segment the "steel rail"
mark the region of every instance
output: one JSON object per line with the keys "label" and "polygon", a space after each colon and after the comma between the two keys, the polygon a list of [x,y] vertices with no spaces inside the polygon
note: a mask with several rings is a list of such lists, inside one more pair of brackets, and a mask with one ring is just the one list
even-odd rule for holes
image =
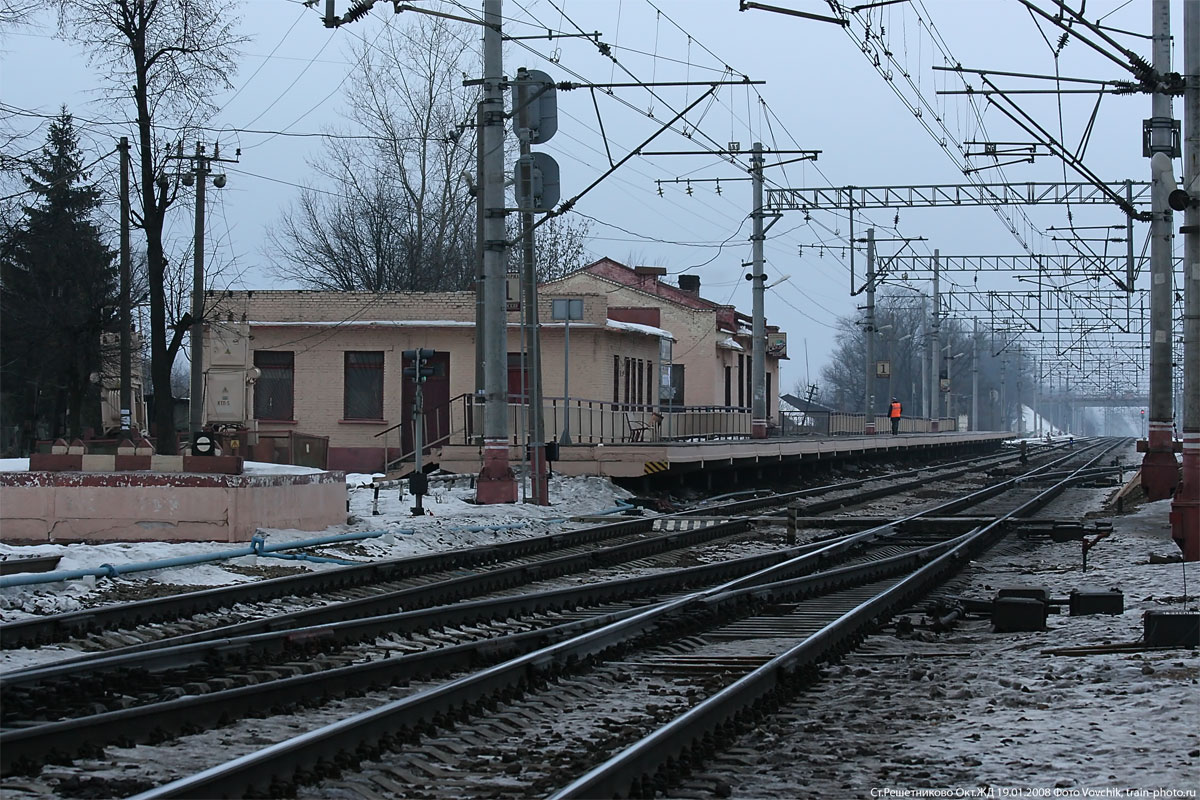
{"label": "steel rail", "polygon": [[[194,725],[215,725],[232,710],[298,702],[297,697],[322,697],[473,667],[510,658],[643,611],[646,605],[537,630],[479,640],[403,655],[145,705],[0,732],[0,775],[20,774],[53,759],[84,756],[110,743],[145,743]],[[611,602],[630,595],[643,597],[650,591],[677,591],[714,577],[743,574],[790,555],[778,552],[681,570],[660,576],[647,576],[513,598],[525,605],[516,612]],[[430,624],[418,624],[418,618],[427,612],[412,612],[376,620],[382,632],[401,632],[406,626],[393,622],[407,615],[418,628],[468,624],[513,615],[514,603],[485,609],[482,602],[429,610],[435,617]],[[819,593],[848,575],[871,574],[911,555],[905,554],[769,584],[775,592],[789,590]],[[207,652],[196,652],[192,663],[212,664]],[[739,590],[747,596],[755,594],[753,587]],[[812,544],[794,551],[816,548]]]}
{"label": "steel rail", "polygon": [[[482,566],[650,531],[657,520],[694,516],[696,512],[686,511],[555,533],[509,542],[328,570],[129,603],[0,624],[0,647],[8,649],[61,640],[90,630],[137,626],[149,622],[182,617],[234,605],[398,580],[434,572]],[[790,499],[857,488],[873,479],[859,479],[755,499],[705,507],[701,513],[731,514],[755,508],[768,507]],[[179,637],[130,646],[147,649],[212,638],[228,637],[253,632],[259,622],[248,622],[185,635],[193,640]],[[983,462],[1015,460],[1016,455],[967,459],[968,468],[948,470],[943,477],[960,474]],[[276,617],[266,628],[279,627],[287,617]],[[919,469],[897,474],[903,476],[928,471]]]}
{"label": "steel rail", "polygon": [[11,649],[60,640],[91,630],[143,625],[148,622],[180,618],[235,605],[398,580],[434,572],[482,566],[521,557],[651,531],[653,518],[631,518],[616,523],[564,531],[479,547],[459,549],[276,578],[228,587],[222,587],[139,601],[0,624],[0,648]]}
{"label": "steel rail", "polygon": [[[92,631],[136,627],[151,622],[181,618],[236,605],[400,580],[434,572],[482,566],[518,558],[650,531],[655,520],[695,515],[696,511],[680,513],[633,518],[610,524],[557,532],[503,543],[381,561],[192,592],[0,624],[0,649],[12,649],[62,640]],[[855,488],[872,479],[860,479],[801,490],[771,497],[787,499]],[[705,507],[700,513],[732,514],[742,510],[770,506],[770,498]],[[996,460],[996,456],[967,459],[970,463]],[[899,473],[902,477],[922,470]],[[1000,460],[1011,460],[1017,456],[1003,456]]]}
{"label": "steel rail", "polygon": [[276,634],[282,640],[305,636],[305,632],[354,619],[366,619],[394,613],[400,608],[423,608],[456,602],[473,595],[500,591],[528,583],[647,557],[682,547],[702,543],[744,531],[751,524],[745,519],[726,521],[688,531],[676,531],[637,541],[565,556],[530,564],[519,564],[326,606],[297,611],[280,616],[219,627],[60,661],[48,666],[27,668],[0,674],[0,693],[28,681],[31,674],[46,675],[60,671],[69,672],[94,662],[189,645],[216,642],[228,649],[236,647],[240,638],[260,634]]}
{"label": "steel rail", "polygon": [[[207,797],[240,796],[256,792],[277,795],[296,774],[309,775],[320,764],[344,763],[347,752],[367,752],[392,746],[397,741],[397,729],[404,731],[426,719],[458,715],[491,694],[518,691],[532,679],[552,675],[574,663],[588,661],[663,627],[671,617],[720,603],[739,602],[765,596],[762,580],[741,579],[671,600],[584,635],[545,648],[466,677],[460,678],[267,748],[135,796],[135,800],[171,797]],[[872,618],[861,618],[864,610],[882,609],[880,598],[907,600],[915,591],[911,577],[859,608],[855,626],[866,626]],[[976,531],[925,551],[949,547],[953,548],[918,571],[918,575],[964,549],[982,535]],[[1031,500],[982,530],[999,530],[1001,521],[1033,507]],[[1047,503],[1070,482],[1070,478],[1038,495]],[[842,569],[847,572],[878,568],[878,563]],[[765,575],[780,569],[778,565],[758,574]],[[606,793],[588,791],[586,797]],[[912,557],[908,553],[895,561]],[[896,589],[906,587],[898,596]],[[841,635],[835,644],[842,645]]]}
{"label": "steel rail", "polygon": [[[753,706],[766,703],[774,692],[792,687],[804,673],[830,655],[844,649],[897,610],[904,607],[1002,536],[1007,519],[1027,517],[1059,496],[1075,480],[1070,475],[994,521],[959,538],[952,548],[892,587],[829,624],[794,647],[763,665],[595,768],[551,796],[550,800],[601,797],[619,797],[646,789],[642,782],[670,763],[686,762],[692,751],[703,751],[706,738]],[[1107,453],[1107,449],[1076,471],[1081,471]]]}
{"label": "steel rail", "polygon": [[[308,610],[266,620],[258,620],[82,656],[46,666],[34,667],[0,674],[0,692],[67,676],[77,677],[85,672],[137,667],[157,670],[186,667],[221,654],[246,656],[250,651],[282,650],[290,643],[326,639],[331,646],[339,639],[334,625],[353,619],[363,620],[362,626],[345,626],[340,629],[384,632],[376,618],[384,618],[383,624],[398,624],[393,609],[401,605],[429,607],[460,600],[471,592],[495,591],[539,579],[555,577],[571,572],[657,553],[676,546],[699,542],[736,532],[739,528],[720,523],[696,531],[668,533],[651,539],[531,565],[520,565],[326,607]],[[812,557],[813,563],[821,565],[875,538],[895,534],[898,527],[922,518],[965,508],[1005,492],[1010,485],[1076,456],[1068,455],[1019,477],[982,489],[965,496],[838,540],[824,542]],[[747,580],[767,580],[773,574],[768,570],[752,574]],[[162,651],[161,656],[138,656],[148,651]]]}
{"label": "steel rail", "polygon": [[[153,797],[238,797],[261,790],[274,795],[300,765],[309,770],[320,761],[331,763],[346,752],[377,741],[381,730],[394,730],[399,719],[407,729],[461,712],[497,691],[516,691],[535,675],[547,676],[650,635],[670,634],[670,626],[694,627],[690,619],[710,620],[714,615],[747,614],[747,610],[761,604],[767,590],[760,586],[745,586],[735,590],[725,586],[671,600],[649,609],[637,609],[626,619],[616,620],[598,630],[531,653],[319,729],[138,796],[143,799]],[[769,591],[775,596],[791,598],[820,595],[901,574],[953,544],[947,542],[889,558],[836,569],[775,583]]]}

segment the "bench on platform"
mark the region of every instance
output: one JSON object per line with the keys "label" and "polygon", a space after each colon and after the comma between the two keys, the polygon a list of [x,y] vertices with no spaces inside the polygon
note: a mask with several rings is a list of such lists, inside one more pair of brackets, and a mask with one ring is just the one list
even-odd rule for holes
{"label": "bench on platform", "polygon": [[662,415],[655,412],[651,414],[652,422],[648,422],[643,419],[634,417],[628,410],[624,415],[626,423],[629,429],[629,440],[632,442],[641,442],[645,440],[645,435],[647,431],[656,431],[657,427],[663,419]]}

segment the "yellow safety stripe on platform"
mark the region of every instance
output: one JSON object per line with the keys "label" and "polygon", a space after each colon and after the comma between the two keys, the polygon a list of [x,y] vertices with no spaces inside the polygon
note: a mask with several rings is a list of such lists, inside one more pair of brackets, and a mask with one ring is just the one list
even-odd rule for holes
{"label": "yellow safety stripe on platform", "polygon": [[651,474],[668,471],[670,464],[666,461],[653,461],[651,462],[644,462],[644,474]]}

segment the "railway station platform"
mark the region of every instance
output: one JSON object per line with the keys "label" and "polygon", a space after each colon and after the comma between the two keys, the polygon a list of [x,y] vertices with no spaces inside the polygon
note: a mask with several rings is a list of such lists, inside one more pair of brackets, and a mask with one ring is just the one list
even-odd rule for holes
{"label": "railway station platform", "polygon": [[[731,438],[702,441],[655,441],[559,445],[559,459],[551,464],[554,472],[566,475],[594,475],[622,479],[644,479],[646,484],[697,477],[702,472],[704,483],[714,486],[727,479],[735,483],[767,477],[767,472],[801,471],[818,464],[895,458],[916,459],[992,451],[1016,434],[1009,432],[948,432],[936,433],[777,437],[763,439]],[[482,451],[478,445],[448,445],[442,448],[438,464],[443,470],[466,473],[479,472]],[[510,447],[510,463],[520,463],[526,457],[522,447]]]}

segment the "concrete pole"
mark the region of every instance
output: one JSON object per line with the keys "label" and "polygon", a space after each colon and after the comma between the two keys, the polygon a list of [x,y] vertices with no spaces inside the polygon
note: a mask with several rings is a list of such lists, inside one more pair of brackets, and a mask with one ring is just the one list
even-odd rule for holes
{"label": "concrete pole", "polygon": [[917,358],[921,365],[921,416],[928,419],[933,416],[930,412],[930,407],[928,371],[930,360],[929,353],[931,328],[926,313],[926,304],[924,296],[922,296],[922,333],[921,340],[925,349],[925,353]]}
{"label": "concrete pole", "polygon": [[561,432],[559,442],[563,445],[572,445],[572,440],[570,430],[570,405],[569,382],[569,367],[570,363],[569,352],[570,306],[571,298],[566,299],[566,317],[564,323],[564,339],[563,386],[564,397],[563,410],[563,428]]}
{"label": "concrete pole", "polygon": [[1200,0],[1188,0],[1184,5],[1184,53],[1186,80],[1185,86],[1183,167],[1184,185],[1191,198],[1184,215],[1184,283],[1185,295],[1184,318],[1184,377],[1182,434],[1183,460],[1182,481],[1174,499],[1170,516],[1173,538],[1183,551],[1185,561],[1200,561]]}
{"label": "concrete pole", "polygon": [[867,271],[866,288],[867,302],[864,328],[865,344],[865,380],[864,393],[865,415],[865,434],[876,434],[874,413],[875,355],[874,349],[875,337],[875,264],[874,229],[870,227],[867,231]]}
{"label": "concrete pole", "polygon": [[973,318],[972,348],[971,352],[972,364],[972,403],[969,430],[974,431],[979,431],[978,414],[979,389],[978,378],[978,318]]}
{"label": "concrete pole", "polygon": [[130,145],[128,137],[121,137],[118,147],[120,152],[120,360],[120,387],[119,391],[120,425],[122,431],[129,431],[133,428],[132,417],[132,387],[131,300],[131,259],[129,176],[130,166]]}
{"label": "concrete pole", "polygon": [[1008,358],[1007,343],[1006,338],[1003,341],[1004,352],[1001,361],[1000,411],[1001,419],[1001,430],[1006,432],[1010,430],[1007,412],[1007,374]]}
{"label": "concrete pole", "polygon": [[193,284],[191,308],[190,347],[191,364],[190,381],[190,430],[194,434],[202,429],[204,416],[203,327],[204,301],[204,267],[205,187],[208,171],[203,144],[197,142],[193,167],[195,175],[196,194]]}
{"label": "concrete pole", "polygon": [[952,378],[952,364],[953,358],[949,352],[951,342],[944,347],[946,357],[947,387],[947,391],[945,394],[945,416],[948,420],[953,418],[951,406],[952,402],[953,389]]}
{"label": "concrete pole", "polygon": [[766,438],[768,425],[765,383],[766,369],[765,326],[763,256],[763,173],[764,161],[762,144],[755,141],[751,158],[751,170],[753,191],[752,274],[752,426],[751,435],[753,439]]}
{"label": "concrete pole", "polygon": [[1016,381],[1017,431],[1019,436],[1024,437],[1025,432],[1024,425],[1024,408],[1022,392],[1023,386],[1023,362],[1022,349],[1018,343],[1016,350],[1017,355],[1016,362]]}
{"label": "concrete pole", "polygon": [[930,381],[929,386],[931,429],[934,433],[938,431],[938,401],[940,386],[940,358],[941,352],[940,329],[940,305],[939,282],[940,250],[935,249],[933,261],[933,303],[931,316],[930,353]]}
{"label": "concrete pole", "polygon": [[[1152,218],[1150,224],[1151,313],[1150,318],[1150,398],[1148,442],[1141,473],[1146,496],[1151,501],[1170,498],[1178,481],[1178,467],[1173,450],[1172,429],[1172,328],[1171,305],[1173,293],[1171,239],[1171,214],[1167,202],[1168,187],[1165,178],[1169,176],[1172,147],[1172,97],[1163,91],[1152,93],[1152,113],[1150,133]],[[1153,0],[1152,11],[1153,56],[1152,67],[1160,78],[1170,72],[1170,0]],[[1154,158],[1160,153],[1166,154],[1164,158]]]}
{"label": "concrete pole", "polygon": [[483,71],[484,86],[483,123],[479,133],[483,143],[482,157],[483,171],[478,189],[483,193],[484,218],[483,223],[484,328],[484,422],[483,465],[477,484],[476,502],[483,504],[516,502],[517,486],[508,457],[506,262],[504,139],[504,113],[502,42],[502,0],[484,0]]}
{"label": "concrete pole", "polygon": [[477,403],[481,401],[485,393],[484,365],[487,360],[484,347],[486,325],[484,265],[484,229],[485,211],[482,178],[485,172],[484,161],[484,145],[483,128],[487,101],[482,100],[477,104],[476,127],[476,174],[475,201],[477,218],[476,222],[475,281],[476,300],[475,315],[475,377],[474,390]]}
{"label": "concrete pole", "polygon": [[[522,220],[523,290],[524,321],[528,351],[528,426],[530,439],[531,501],[538,505],[549,505],[547,472],[546,468],[539,322],[538,318],[533,221],[533,212],[524,210],[521,215]],[[526,101],[531,91],[528,83],[523,83],[518,90],[520,152],[522,157],[521,181],[522,185],[521,196],[533,200],[533,169],[530,154],[530,105]],[[518,81],[527,80],[529,75],[522,67],[518,72]]]}

